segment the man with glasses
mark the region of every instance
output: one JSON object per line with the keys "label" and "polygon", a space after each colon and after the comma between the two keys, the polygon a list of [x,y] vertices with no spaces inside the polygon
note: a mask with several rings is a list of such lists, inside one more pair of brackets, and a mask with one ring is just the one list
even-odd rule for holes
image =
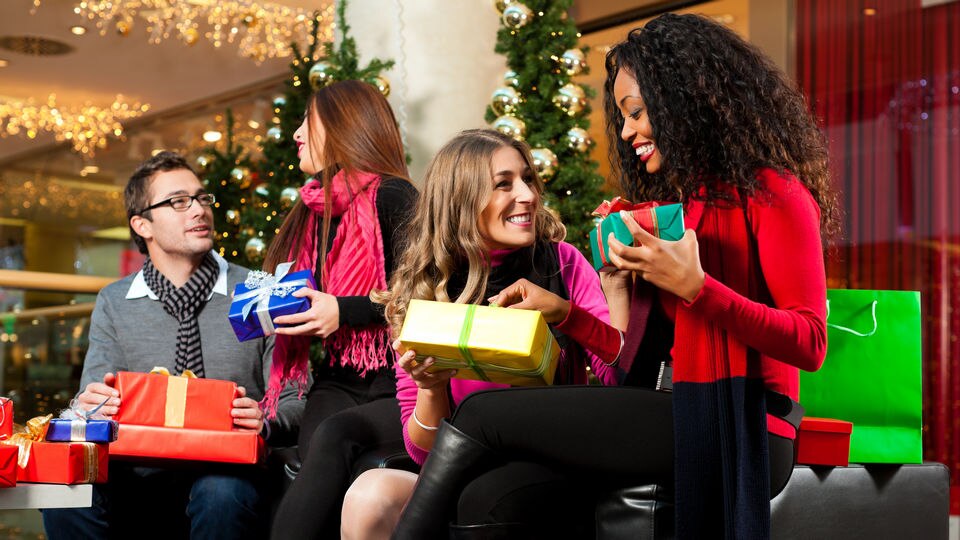
{"label": "man with glasses", "polygon": [[[273,338],[238,342],[227,319],[231,289],[246,278],[247,269],[226,262],[213,249],[213,194],[206,193],[196,174],[180,155],[163,151],[140,165],[131,177],[124,193],[131,235],[146,260],[142,270],[105,287],[98,296],[90,324],[89,343],[77,401],[86,411],[103,404],[99,412],[109,417],[117,413],[121,398],[114,386],[116,371],[147,372],[158,365],[177,375],[188,369],[198,376],[237,382],[239,388],[232,410],[235,429],[261,431],[271,445],[293,444],[304,405],[293,388],[284,389],[276,418],[267,422],[257,403],[264,395],[273,349]],[[257,467],[204,464],[194,469],[183,463],[159,468],[114,461],[110,467],[108,484],[95,486],[93,508],[44,510],[44,523],[49,538],[181,537],[188,531],[192,538],[264,538],[267,523],[262,470]]]}

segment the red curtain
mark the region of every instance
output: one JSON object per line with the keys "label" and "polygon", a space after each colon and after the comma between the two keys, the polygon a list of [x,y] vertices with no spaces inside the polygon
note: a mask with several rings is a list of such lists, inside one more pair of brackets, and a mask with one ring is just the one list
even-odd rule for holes
{"label": "red curtain", "polygon": [[842,233],[828,244],[828,285],[837,288],[920,290],[922,294],[924,358],[924,457],[949,465],[956,486],[960,469],[960,226],[960,96],[960,2],[954,1],[924,8],[922,0],[797,0],[797,79],[828,136],[833,181],[843,210]]}

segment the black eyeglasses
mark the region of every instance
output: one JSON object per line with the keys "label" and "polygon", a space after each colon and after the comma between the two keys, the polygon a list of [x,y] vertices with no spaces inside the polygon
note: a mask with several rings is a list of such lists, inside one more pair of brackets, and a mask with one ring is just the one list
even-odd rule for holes
{"label": "black eyeglasses", "polygon": [[161,206],[168,205],[178,212],[183,212],[189,209],[192,205],[194,200],[203,206],[208,207],[212,205],[216,200],[215,195],[208,193],[201,193],[193,196],[183,195],[172,197],[149,206],[138,212],[138,215]]}

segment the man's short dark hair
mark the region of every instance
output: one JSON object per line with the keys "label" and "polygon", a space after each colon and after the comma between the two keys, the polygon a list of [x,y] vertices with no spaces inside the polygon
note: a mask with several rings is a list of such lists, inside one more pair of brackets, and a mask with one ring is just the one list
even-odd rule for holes
{"label": "man's short dark hair", "polygon": [[[196,172],[181,155],[170,151],[162,151],[140,164],[130,178],[124,192],[124,197],[129,227],[129,222],[132,217],[139,214],[146,219],[150,219],[150,211],[142,212],[143,209],[150,205],[150,182],[157,173],[179,170],[188,170],[196,175]],[[145,241],[130,227],[131,237],[142,254],[148,253]]]}

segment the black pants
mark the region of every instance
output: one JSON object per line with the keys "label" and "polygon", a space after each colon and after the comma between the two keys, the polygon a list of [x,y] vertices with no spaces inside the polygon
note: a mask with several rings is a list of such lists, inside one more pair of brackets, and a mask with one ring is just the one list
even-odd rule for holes
{"label": "black pants", "polygon": [[402,441],[399,406],[396,397],[396,381],[393,368],[389,367],[363,377],[347,368],[325,368],[316,374],[315,382],[309,393],[301,426],[299,449],[302,465],[300,472],[282,500],[274,519],[272,537],[278,539],[338,538],[343,497],[353,479],[353,469],[357,456],[371,447]]}
{"label": "black pants", "polygon": [[[458,502],[456,523],[462,525],[493,523],[535,523],[538,531],[576,537],[589,537],[592,533],[594,504],[598,493],[614,488],[656,482],[672,487],[674,465],[672,395],[634,387],[597,387],[593,386],[513,389],[478,392],[465,398],[452,418],[454,426],[510,460],[474,479],[465,487]],[[771,497],[781,490],[792,472],[794,459],[793,440],[770,435]]]}

